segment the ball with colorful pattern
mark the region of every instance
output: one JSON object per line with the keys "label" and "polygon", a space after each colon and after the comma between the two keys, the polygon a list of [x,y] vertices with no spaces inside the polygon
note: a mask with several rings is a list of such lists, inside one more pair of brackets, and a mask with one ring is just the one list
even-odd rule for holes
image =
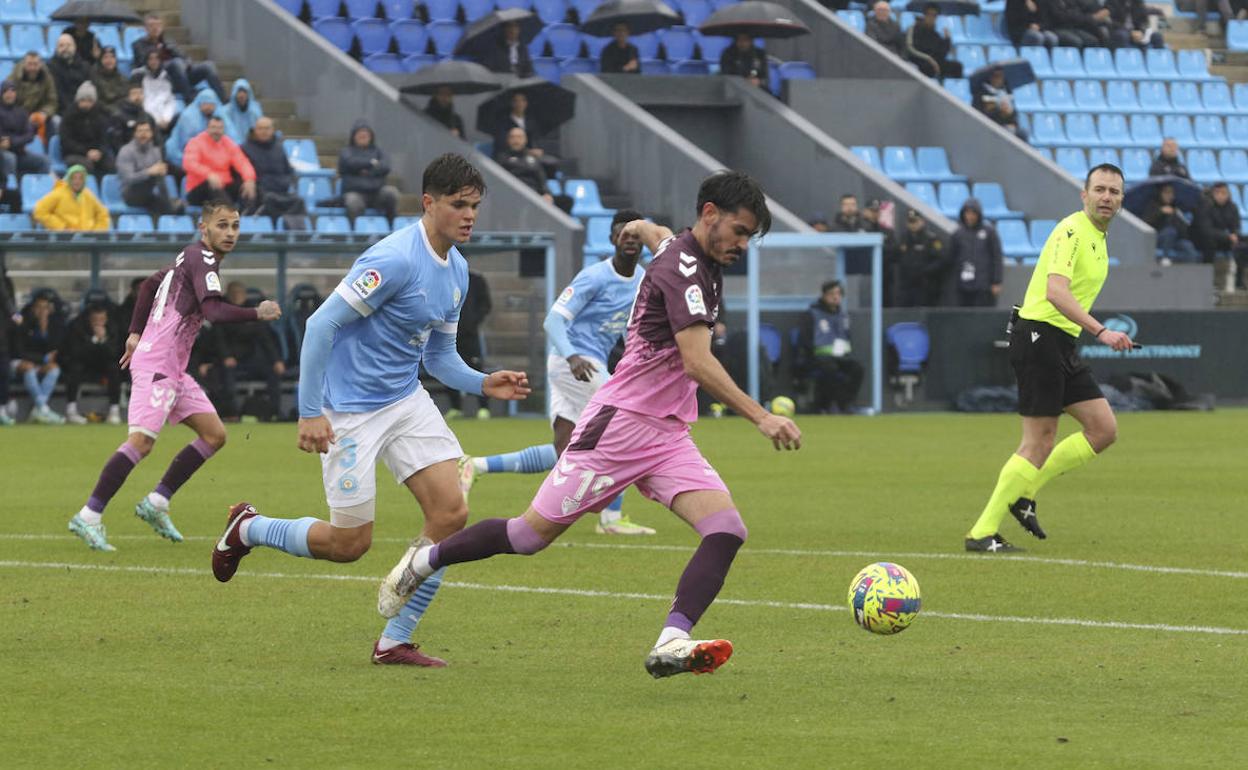
{"label": "ball with colorful pattern", "polygon": [[867,566],[856,575],[849,588],[848,600],[855,622],[864,629],[873,633],[884,635],[896,634],[908,627],[920,611],[921,603],[919,584],[913,575],[900,565],[886,562],[879,562]]}

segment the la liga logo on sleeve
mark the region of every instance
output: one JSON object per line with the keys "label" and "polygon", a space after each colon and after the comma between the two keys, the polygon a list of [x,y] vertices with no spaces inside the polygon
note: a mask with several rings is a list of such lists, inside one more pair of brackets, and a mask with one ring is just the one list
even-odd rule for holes
{"label": "la liga logo on sleeve", "polygon": [[221,288],[220,278],[218,273],[214,271],[209,271],[206,275],[205,280],[208,291],[220,293],[222,289]]}
{"label": "la liga logo on sleeve", "polygon": [[382,282],[382,276],[376,269],[367,269],[357,277],[355,281],[351,284],[353,289],[361,299],[365,299],[379,287]]}

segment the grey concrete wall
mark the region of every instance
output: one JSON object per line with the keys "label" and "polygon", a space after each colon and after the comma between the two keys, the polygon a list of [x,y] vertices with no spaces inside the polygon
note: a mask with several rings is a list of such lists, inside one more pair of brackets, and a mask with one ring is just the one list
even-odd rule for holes
{"label": "grey concrete wall", "polygon": [[449,151],[465,155],[483,172],[489,191],[477,226],[480,230],[546,232],[554,234],[559,245],[559,281],[566,281],[580,264],[584,233],[581,223],[547,202],[469,144],[452,136],[444,127],[400,101],[397,90],[340,51],[270,0],[182,0],[182,18],[196,41],[207,45],[213,57],[245,62],[247,78],[266,92],[295,100],[300,115],[310,120],[319,134],[340,134],[345,138],[353,122],[361,117],[371,122],[379,144],[391,156],[394,173],[405,179],[404,190],[418,192],[424,167],[432,158]]}

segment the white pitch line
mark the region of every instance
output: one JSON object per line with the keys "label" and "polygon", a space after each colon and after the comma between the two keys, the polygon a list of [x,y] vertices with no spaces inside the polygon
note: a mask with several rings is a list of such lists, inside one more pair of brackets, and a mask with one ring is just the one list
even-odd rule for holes
{"label": "white pitch line", "polygon": [[[1022,563],[1166,574],[1237,579],[1248,579],[1248,571],[1221,570],[1048,557],[1015,555],[995,555],[964,553],[889,552],[871,551],[756,548],[746,546],[740,553],[750,555],[828,557],[860,557],[876,559],[916,559],[972,561],[987,564]],[[692,546],[559,541],[552,547],[627,550],[640,550],[689,553],[693,550]],[[0,533],[0,539],[17,540],[71,540],[74,536],[48,533]],[[152,540],[152,535],[117,534],[108,536],[110,540]],[[410,543],[410,538],[374,538],[374,543]],[[217,538],[206,536],[188,536],[184,539],[189,542],[215,542]]]}
{"label": "white pitch line", "polygon": [[[924,610],[922,614],[927,617],[982,622],[1069,626],[1121,630],[1132,630],[1248,636],[1248,629],[1221,627],[1088,620],[1075,618],[1056,618],[955,613]],[[671,595],[533,586],[498,585],[447,581],[444,586],[484,591],[652,601],[670,603]],[[209,577],[208,570],[189,568],[89,564],[62,562],[39,562],[0,560],[0,568],[73,570]],[[718,598],[717,603],[733,606],[828,612],[846,612],[848,607],[830,604]],[[268,572],[255,573],[241,572],[248,577],[258,578],[375,583],[380,579],[372,576],[324,573],[309,573],[305,574]]]}

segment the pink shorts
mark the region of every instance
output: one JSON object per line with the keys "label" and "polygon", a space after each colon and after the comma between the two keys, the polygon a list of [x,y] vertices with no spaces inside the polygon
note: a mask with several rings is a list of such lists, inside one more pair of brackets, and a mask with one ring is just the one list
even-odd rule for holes
{"label": "pink shorts", "polygon": [[128,411],[129,432],[139,432],[155,439],[165,424],[178,424],[193,414],[208,413],[216,414],[214,407],[200,386],[190,374],[182,373],[175,378],[149,371],[132,370],[132,386]]}
{"label": "pink shorts", "polygon": [[728,491],[718,473],[704,458],[690,437],[688,427],[682,422],[657,418],[593,402],[585,409],[567,448],[540,488],[531,505],[546,520],[562,524],[574,523],[585,512],[599,512],[625,488],[634,484],[643,495],[670,508],[674,498],[684,492],[704,490]]}

